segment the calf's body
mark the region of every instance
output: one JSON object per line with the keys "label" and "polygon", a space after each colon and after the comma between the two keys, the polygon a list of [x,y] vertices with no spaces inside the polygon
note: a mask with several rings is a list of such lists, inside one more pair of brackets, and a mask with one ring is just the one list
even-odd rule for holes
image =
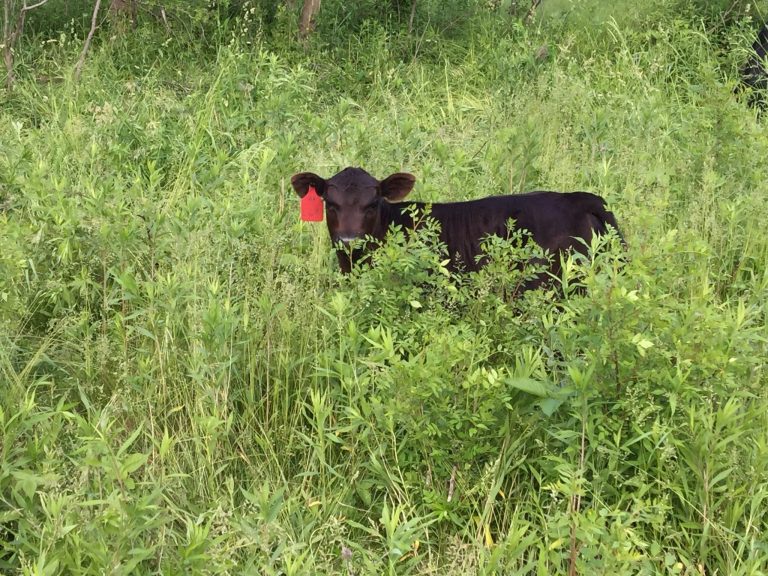
{"label": "calf's body", "polygon": [[768,54],[768,24],[764,24],[759,31],[757,36],[751,48],[751,52],[747,61],[740,71],[741,82],[735,89],[736,93],[747,87],[752,89],[748,101],[750,105],[756,106],[761,110],[766,109],[766,90],[768,90],[768,68],[766,65],[766,57]]}
{"label": "calf's body", "polygon": [[[591,193],[530,192],[526,194],[488,197],[476,200],[446,203],[398,202],[412,190],[415,179],[411,174],[397,173],[380,182],[360,168],[347,168],[328,180],[311,173],[296,174],[292,179],[293,186],[302,198],[312,186],[325,202],[327,222],[332,241],[346,246],[353,240],[369,236],[383,242],[390,226],[399,225],[406,229],[414,228],[413,212],[426,213],[440,224],[440,239],[447,246],[451,268],[472,271],[482,268],[482,242],[489,234],[507,238],[512,231],[507,228],[512,220],[515,230],[526,230],[533,240],[553,256],[550,273],[560,273],[558,254],[569,249],[583,252],[594,234],[604,234],[610,226],[618,230],[614,215],[606,209],[603,199]],[[337,249],[341,271],[349,272],[354,262],[364,256],[368,247],[352,249]]]}

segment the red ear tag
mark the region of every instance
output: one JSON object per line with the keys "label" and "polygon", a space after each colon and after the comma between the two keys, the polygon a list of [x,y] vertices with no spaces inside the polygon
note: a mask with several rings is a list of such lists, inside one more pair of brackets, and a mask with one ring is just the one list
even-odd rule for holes
{"label": "red ear tag", "polygon": [[314,186],[309,186],[308,191],[301,200],[301,220],[309,222],[321,222],[323,219],[323,201],[317,194]]}

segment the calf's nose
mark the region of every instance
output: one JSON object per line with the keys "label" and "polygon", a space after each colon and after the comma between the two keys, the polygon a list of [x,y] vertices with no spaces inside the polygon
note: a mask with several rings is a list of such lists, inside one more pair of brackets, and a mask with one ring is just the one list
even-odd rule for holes
{"label": "calf's nose", "polygon": [[356,235],[347,234],[341,235],[341,234],[336,236],[335,241],[341,243],[345,246],[349,246],[353,241],[359,239],[360,237]]}

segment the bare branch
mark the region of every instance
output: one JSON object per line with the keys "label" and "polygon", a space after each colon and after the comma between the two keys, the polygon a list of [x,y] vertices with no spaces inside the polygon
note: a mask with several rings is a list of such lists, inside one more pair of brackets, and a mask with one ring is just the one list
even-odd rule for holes
{"label": "bare branch", "polygon": [[91,27],[85,42],[74,72],[74,81],[79,81],[80,76],[87,52],[90,46],[93,37],[98,26],[97,23],[98,14],[102,0],[96,0],[92,16]]}
{"label": "bare branch", "polygon": [[[571,495],[570,500],[569,511],[571,515],[569,564],[568,573],[569,576],[577,576],[577,561],[579,552],[580,544],[577,537],[575,515],[580,512],[581,496],[577,491]],[[581,442],[579,460],[579,474],[583,479],[586,447],[586,413],[582,415],[582,421]],[[582,410],[586,412],[586,406]]]}
{"label": "bare branch", "polygon": [[731,4],[723,14],[722,17],[722,21],[725,22],[728,18],[731,12],[738,6],[739,2],[739,0],[734,0]]}
{"label": "bare branch", "polygon": [[25,5],[22,9],[22,12],[28,11],[39,7],[46,3],[49,0],[41,0],[35,4],[28,6]]}
{"label": "bare branch", "polygon": [[455,488],[456,476],[458,465],[453,465],[449,481],[448,493],[447,498],[447,502],[451,502],[453,498]]}
{"label": "bare branch", "polygon": [[165,8],[161,6],[160,9],[160,15],[166,30],[166,32],[170,34],[171,31],[169,23],[167,17],[166,13]]}
{"label": "bare branch", "polygon": [[28,6],[26,5],[26,1],[21,9],[15,26],[13,31],[10,35],[10,39],[12,46],[22,34],[26,15],[26,12],[44,5],[49,0],[41,0],[35,4]]}
{"label": "bare branch", "polygon": [[541,3],[542,0],[532,0],[531,5],[529,9],[525,18],[525,23],[530,23],[533,19],[536,10]]}

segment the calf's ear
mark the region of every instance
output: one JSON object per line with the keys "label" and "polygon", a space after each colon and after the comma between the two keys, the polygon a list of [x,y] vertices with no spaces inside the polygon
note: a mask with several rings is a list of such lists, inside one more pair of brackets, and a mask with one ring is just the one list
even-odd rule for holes
{"label": "calf's ear", "polygon": [[384,179],[380,184],[380,195],[391,202],[396,202],[401,200],[407,196],[413,188],[416,179],[412,174],[406,173],[395,173]]}
{"label": "calf's ear", "polygon": [[314,187],[317,194],[322,197],[325,193],[326,187],[326,180],[312,172],[296,173],[291,179],[291,183],[298,196],[302,198],[306,195],[310,187]]}

